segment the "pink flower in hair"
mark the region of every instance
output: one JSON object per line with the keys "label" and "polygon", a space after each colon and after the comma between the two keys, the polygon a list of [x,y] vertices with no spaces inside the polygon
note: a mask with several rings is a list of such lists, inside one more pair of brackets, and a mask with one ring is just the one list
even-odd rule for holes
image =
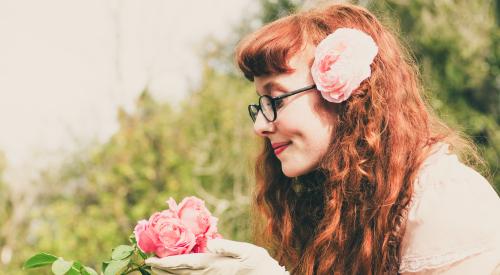
{"label": "pink flower in hair", "polygon": [[354,90],[358,88],[362,81],[368,78],[371,74],[370,66],[378,52],[378,48],[371,36],[359,30],[350,28],[339,28],[320,42],[316,49],[314,62],[311,69],[311,73],[317,89],[328,102],[340,103],[348,99]]}

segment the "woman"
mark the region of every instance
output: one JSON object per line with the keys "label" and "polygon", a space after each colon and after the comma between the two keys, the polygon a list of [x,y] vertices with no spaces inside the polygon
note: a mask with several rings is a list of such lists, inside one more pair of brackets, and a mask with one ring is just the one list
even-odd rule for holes
{"label": "woman", "polygon": [[260,236],[266,236],[268,240],[265,244],[273,253],[275,260],[262,248],[250,244],[223,240],[209,242],[209,249],[213,254],[194,254],[147,260],[156,272],[170,274],[289,274],[282,265],[293,274],[492,274],[500,261],[500,200],[488,182],[476,172],[459,161],[455,154],[475,156],[473,148],[431,114],[423,98],[416,68],[395,36],[365,9],[353,5],[338,4],[319,9],[301,12],[270,23],[245,38],[237,48],[236,59],[246,78],[254,82],[260,103],[248,106],[256,134],[264,139],[264,148],[256,164],[257,186],[255,204],[265,223]]}

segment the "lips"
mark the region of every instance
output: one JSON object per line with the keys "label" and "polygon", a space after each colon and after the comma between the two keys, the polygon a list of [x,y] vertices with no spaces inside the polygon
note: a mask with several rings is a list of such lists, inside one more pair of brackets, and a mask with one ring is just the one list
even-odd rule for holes
{"label": "lips", "polygon": [[272,147],[276,156],[278,155],[286,149],[291,143],[292,142],[281,142],[277,143],[272,143]]}

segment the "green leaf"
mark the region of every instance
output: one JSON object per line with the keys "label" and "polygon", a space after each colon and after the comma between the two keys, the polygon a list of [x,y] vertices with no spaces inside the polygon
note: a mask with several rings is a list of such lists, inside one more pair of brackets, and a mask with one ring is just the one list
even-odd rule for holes
{"label": "green leaf", "polygon": [[127,259],[123,260],[115,260],[111,261],[104,271],[104,275],[113,275],[120,274],[127,266],[130,260],[131,259]]}
{"label": "green leaf", "polygon": [[134,250],[135,249],[131,246],[125,245],[121,245],[113,249],[112,255],[112,259],[115,260],[121,260],[126,258],[130,256]]}
{"label": "green leaf", "polygon": [[139,272],[140,270],[141,275],[151,275],[151,273],[150,272],[146,270],[141,267],[139,267]]}
{"label": "green leaf", "polygon": [[106,270],[107,267],[111,261],[103,261],[101,267],[101,269],[102,271]]}
{"label": "green leaf", "polygon": [[69,271],[64,274],[67,275],[80,275],[82,274],[80,270],[76,269],[73,267],[71,267]]}
{"label": "green leaf", "polygon": [[129,242],[130,240],[131,244],[136,245],[137,243],[135,236],[135,234],[131,234],[129,237]]}
{"label": "green leaf", "polygon": [[148,255],[140,250],[138,247],[136,251],[138,252],[138,253],[144,260],[148,258]]}
{"label": "green leaf", "polygon": [[[72,268],[67,274],[89,275],[98,275],[96,271],[89,267],[84,266],[81,262],[77,261],[76,260],[73,264]],[[75,273],[72,273],[73,272]]]}
{"label": "green leaf", "polygon": [[69,271],[71,268],[73,264],[73,262],[71,261],[65,261],[63,258],[59,257],[52,265],[52,272],[56,275],[62,275]]}
{"label": "green leaf", "polygon": [[80,270],[83,268],[83,264],[82,266],[81,262],[77,261],[74,261],[72,267],[77,270],[79,271]]}
{"label": "green leaf", "polygon": [[89,275],[98,275],[98,273],[93,269],[89,267],[85,266],[84,266],[82,274],[83,272],[87,272],[84,274]]}
{"label": "green leaf", "polygon": [[53,255],[46,253],[38,253],[27,260],[23,265],[23,269],[27,269],[39,267],[52,264],[53,262],[57,260],[57,257]]}

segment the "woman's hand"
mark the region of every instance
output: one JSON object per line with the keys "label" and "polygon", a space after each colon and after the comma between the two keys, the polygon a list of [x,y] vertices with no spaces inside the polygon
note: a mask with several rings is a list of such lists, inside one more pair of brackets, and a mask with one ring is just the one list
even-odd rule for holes
{"label": "woman's hand", "polygon": [[222,239],[208,240],[207,248],[210,253],[198,253],[170,256],[163,258],[159,258],[153,257],[146,260],[146,264],[150,265],[155,274],[180,274],[207,275],[256,275],[265,274],[288,275],[289,273],[272,258],[265,249],[249,243],[239,242]]}

